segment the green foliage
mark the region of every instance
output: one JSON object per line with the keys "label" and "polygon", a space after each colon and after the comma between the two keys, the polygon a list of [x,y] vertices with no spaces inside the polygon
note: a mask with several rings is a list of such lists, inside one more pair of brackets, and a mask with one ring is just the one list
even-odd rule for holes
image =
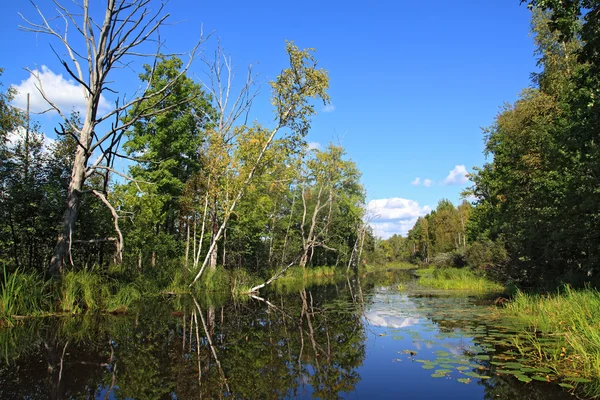
{"label": "green foliage", "polygon": [[[529,3],[548,11],[534,10],[532,25],[541,71],[534,75],[535,88],[527,89],[513,105],[507,105],[498,116],[494,125],[485,130],[486,154],[493,159],[470,176],[473,184],[471,194],[477,198],[477,206],[469,223],[470,240],[499,241],[506,247],[508,262],[498,262],[498,255],[482,256],[501,268],[498,272],[525,285],[552,287],[568,282],[578,285],[597,282],[600,253],[596,233],[600,215],[597,179],[600,157],[597,136],[600,131],[598,105],[595,97],[600,85],[597,59],[598,39],[591,33],[599,30],[597,12],[598,2],[533,1]],[[479,253],[485,253],[486,249],[478,248]]]}
{"label": "green foliage", "polygon": [[112,289],[115,293],[109,296],[106,302],[106,311],[111,312],[125,312],[133,305],[142,298],[142,293],[138,289],[135,284],[131,283],[127,284],[121,283],[116,283]]}
{"label": "green foliage", "polygon": [[290,128],[298,135],[305,136],[310,127],[310,117],[315,114],[314,106],[308,102],[310,98],[322,100],[324,104],[329,104],[329,96],[327,92],[329,81],[327,71],[316,68],[317,61],[312,54],[315,50],[310,48],[301,50],[291,42],[286,42],[286,51],[289,57],[290,67],[282,71],[275,81],[271,82],[272,94],[272,102],[275,107],[275,114],[280,126]]}
{"label": "green foliage", "polygon": [[43,277],[36,273],[24,273],[18,270],[11,273],[7,272],[6,266],[3,267],[3,280],[0,287],[0,326],[3,320],[10,325],[12,325],[14,316],[34,315],[50,311],[52,306],[50,300],[48,283],[44,281]]}
{"label": "green foliage", "polygon": [[[540,360],[550,363],[562,375],[570,376],[574,373],[587,377],[600,378],[600,335],[598,328],[600,321],[600,293],[593,289],[574,290],[570,286],[566,286],[561,290],[553,294],[539,295],[530,295],[519,291],[501,312],[501,316],[514,318],[527,326],[530,333],[527,345],[535,347]],[[559,341],[547,341],[534,333],[538,331],[558,337]]]}
{"label": "green foliage", "polygon": [[78,271],[71,270],[65,273],[62,278],[60,288],[60,309],[65,312],[79,313],[85,311],[101,310],[105,301],[110,297],[110,288],[106,278],[92,269],[94,268],[86,269],[88,268]]}

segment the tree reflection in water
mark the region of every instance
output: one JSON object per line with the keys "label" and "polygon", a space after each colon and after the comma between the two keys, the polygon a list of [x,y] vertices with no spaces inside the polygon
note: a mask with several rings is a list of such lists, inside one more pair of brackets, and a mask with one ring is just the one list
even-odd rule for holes
{"label": "tree reflection in water", "polygon": [[125,316],[94,315],[32,320],[14,329],[0,332],[0,339],[5,346],[5,359],[0,366],[0,398],[60,399],[65,398],[220,398],[225,397],[270,399],[313,395],[320,398],[337,398],[344,392],[351,392],[360,378],[356,371],[365,357],[365,333],[362,326],[359,307],[351,301],[350,288],[321,287],[287,295],[271,293],[269,300],[259,297],[217,304],[190,296],[172,299],[159,299],[141,304],[134,314]]}

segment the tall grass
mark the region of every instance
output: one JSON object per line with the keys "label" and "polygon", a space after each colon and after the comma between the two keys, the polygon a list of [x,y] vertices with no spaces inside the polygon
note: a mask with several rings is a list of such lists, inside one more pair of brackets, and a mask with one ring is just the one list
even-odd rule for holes
{"label": "tall grass", "polygon": [[491,281],[485,277],[477,275],[467,268],[442,268],[435,269],[429,274],[422,274],[418,281],[421,286],[437,289],[450,290],[462,290],[477,293],[485,293],[502,292],[506,289],[501,285]]}
{"label": "tall grass", "polygon": [[116,312],[125,312],[136,302],[142,298],[142,294],[137,288],[135,284],[131,283],[128,284],[116,283],[113,289],[113,293],[106,302],[106,311],[115,313]]}
{"label": "tall grass", "polygon": [[403,261],[396,261],[383,264],[367,264],[360,267],[359,270],[362,272],[367,273],[383,271],[392,270],[414,270],[419,268],[419,265],[418,265]]}
{"label": "tall grass", "polygon": [[511,317],[526,325],[530,331],[551,335],[558,340],[548,341],[538,334],[532,334],[528,336],[532,346],[537,349],[541,359],[554,365],[556,370],[565,375],[580,374],[585,377],[600,378],[600,293],[593,289],[575,290],[566,285],[560,292],[546,295],[532,295],[519,292],[514,297],[501,312],[504,317]]}
{"label": "tall grass", "polygon": [[47,284],[41,275],[34,273],[24,273],[17,269],[12,273],[7,273],[5,266],[3,269],[3,279],[1,283],[0,304],[0,320],[9,325],[13,325],[15,316],[33,315],[49,310],[52,306],[51,299]]}
{"label": "tall grass", "polygon": [[110,288],[105,277],[92,269],[86,269],[78,271],[68,271],[63,275],[61,283],[60,304],[60,309],[65,312],[70,312],[77,313],[89,310],[98,310],[102,308],[102,302],[111,295]]}

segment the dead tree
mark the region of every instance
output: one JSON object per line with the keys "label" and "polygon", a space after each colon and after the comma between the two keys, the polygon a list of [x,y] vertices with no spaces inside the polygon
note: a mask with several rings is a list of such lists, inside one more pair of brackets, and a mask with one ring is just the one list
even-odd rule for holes
{"label": "dead tree", "polygon": [[[149,92],[150,82],[131,96],[120,96],[108,76],[115,68],[131,68],[134,58],[147,57],[154,60],[151,75],[161,50],[161,43],[158,31],[170,15],[163,12],[164,3],[160,3],[157,10],[150,10],[150,0],[107,0],[103,16],[92,17],[89,0],[67,7],[54,0],[58,19],[64,22],[62,33],[50,24],[56,18],[47,18],[33,2],[41,22],[33,22],[23,17],[25,24],[21,29],[29,32],[45,34],[58,41],[66,51],[66,57],[54,51],[65,70],[81,87],[85,101],[82,126],[75,126],[67,117],[66,110],[62,110],[45,91],[39,75],[36,71],[29,71],[37,80],[37,88],[51,110],[55,111],[65,120],[57,134],[73,136],[77,144],[76,156],[73,164],[61,229],[49,268],[51,274],[60,275],[70,252],[71,244],[83,194],[88,193],[98,197],[109,209],[113,217],[116,235],[117,261],[122,259],[124,245],[118,222],[119,214],[109,198],[107,189],[110,174],[120,175],[123,179],[134,180],[112,168],[116,158],[131,158],[119,153],[121,139],[126,130],[141,118],[147,118],[165,111],[164,109],[151,108],[143,104],[160,104],[176,81],[186,72],[204,39],[199,40],[190,52],[189,62],[178,75],[158,91]],[[102,188],[84,192],[84,182],[95,174],[102,175],[104,184]],[[103,94],[110,92],[117,96],[111,111],[103,113],[100,106]],[[147,54],[145,48],[151,44],[156,44],[156,51]],[[76,40],[67,35],[75,32]],[[127,120],[121,118],[128,114]],[[82,46],[75,45],[81,41]]]}

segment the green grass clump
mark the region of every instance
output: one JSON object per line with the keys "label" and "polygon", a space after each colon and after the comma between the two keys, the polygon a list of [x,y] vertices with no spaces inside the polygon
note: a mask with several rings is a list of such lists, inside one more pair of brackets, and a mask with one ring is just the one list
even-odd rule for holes
{"label": "green grass clump", "polygon": [[420,268],[418,265],[407,262],[401,261],[396,261],[383,264],[367,264],[360,267],[360,271],[364,273],[368,273],[375,272],[391,270],[412,270]]}
{"label": "green grass clump", "polygon": [[477,275],[468,269],[464,268],[445,268],[441,269],[434,269],[432,273],[428,274],[424,271],[420,271],[420,276],[418,283],[422,286],[430,288],[446,290],[462,290],[477,293],[485,293],[502,292],[505,290],[503,286],[488,279],[482,276]]}
{"label": "green grass clump", "polygon": [[220,291],[227,292],[230,290],[230,273],[221,266],[218,266],[214,269],[207,268],[204,272],[200,280],[199,289],[207,291],[216,292]]}
{"label": "green grass clump", "polygon": [[3,278],[0,287],[1,291],[0,296],[0,326],[4,323],[12,327],[13,323],[13,317],[17,316],[32,315],[39,314],[50,309],[52,304],[51,303],[48,285],[40,274],[32,273],[24,273],[17,269],[12,273],[8,274],[5,267],[3,270]]}
{"label": "green grass clump", "polygon": [[119,284],[117,283],[113,289],[115,293],[109,297],[106,303],[106,311],[115,313],[116,312],[125,312],[137,301],[141,299],[142,295],[141,293],[133,283],[127,284]]}
{"label": "green grass clump", "polygon": [[[535,349],[541,361],[551,364],[560,374],[567,376],[579,375],[584,377],[600,379],[600,293],[594,289],[575,290],[567,286],[557,293],[542,295],[532,295],[518,292],[500,313],[504,317],[514,318],[528,327],[530,345]],[[557,340],[545,340],[544,336],[550,335]],[[545,333],[540,337],[539,332]]]}
{"label": "green grass clump", "polygon": [[110,287],[106,278],[96,271],[87,268],[77,271],[67,271],[62,278],[60,290],[60,309],[65,312],[70,312],[77,313],[90,310],[98,310],[102,309],[103,301],[109,298],[111,294]]}

